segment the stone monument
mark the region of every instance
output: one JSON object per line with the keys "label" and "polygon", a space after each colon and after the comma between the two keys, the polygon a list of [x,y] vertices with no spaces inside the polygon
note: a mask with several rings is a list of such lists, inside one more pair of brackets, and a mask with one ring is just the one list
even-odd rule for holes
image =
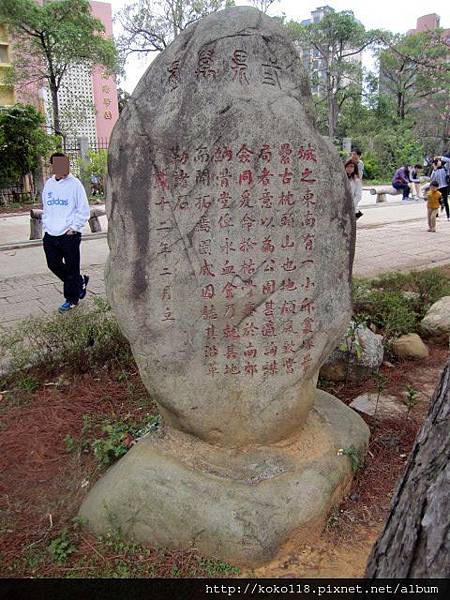
{"label": "stone monument", "polygon": [[369,431],[359,416],[331,395],[316,389],[318,370],[346,329],[351,315],[350,283],[355,231],[353,209],[343,168],[334,147],[318,133],[312,121],[311,96],[299,55],[278,24],[256,9],[244,7],[213,13],[187,29],[147,69],[116,125],[110,147],[108,201],[110,257],[106,268],[107,296],[131,345],[142,379],[163,415],[164,427],[140,440],[90,491],[80,511],[97,533],[116,525],[127,538],[179,548],[195,545],[201,553],[246,566],[267,562],[292,538],[300,542],[323,525],[329,511],[348,490],[352,476],[350,460],[338,450],[351,447],[364,454]]}

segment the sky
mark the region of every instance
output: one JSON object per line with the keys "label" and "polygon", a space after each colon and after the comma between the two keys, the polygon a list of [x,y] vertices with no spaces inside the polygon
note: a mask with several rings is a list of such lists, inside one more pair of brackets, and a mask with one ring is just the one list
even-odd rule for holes
{"label": "sky", "polygon": [[[444,2],[429,7],[420,0],[378,0],[372,1],[360,0],[293,0],[283,0],[275,3],[269,10],[269,16],[285,14],[287,18],[299,21],[310,17],[311,10],[327,4],[337,11],[352,10],[358,20],[362,22],[366,29],[386,29],[396,33],[404,33],[408,30],[415,28],[417,17],[434,11],[441,15],[441,27],[450,27],[450,16]],[[148,66],[154,56],[149,55],[139,59],[135,56],[129,59],[126,66],[126,78],[121,84],[130,94]],[[109,0],[112,5],[113,15],[126,5],[130,4],[134,0]],[[365,61],[365,65],[373,69],[373,64],[368,56]],[[236,5],[247,5],[250,3],[243,0],[235,0]],[[114,26],[115,36],[119,35],[120,31],[117,22]]]}

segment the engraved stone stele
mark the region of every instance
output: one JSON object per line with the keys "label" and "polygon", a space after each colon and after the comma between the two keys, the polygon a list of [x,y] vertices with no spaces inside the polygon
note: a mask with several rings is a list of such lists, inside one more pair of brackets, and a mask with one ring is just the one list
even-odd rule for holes
{"label": "engraved stone stele", "polygon": [[130,343],[143,381],[159,408],[165,425],[142,439],[91,489],[80,510],[95,532],[105,532],[114,524],[129,538],[179,548],[194,545],[203,553],[243,565],[256,565],[272,559],[289,541],[303,542],[324,523],[329,510],[349,488],[352,475],[349,458],[338,451],[346,447],[365,453],[369,431],[360,417],[337,399],[316,389],[318,370],[345,331],[351,316],[350,284],[355,232],[353,211],[344,171],[334,147],[318,134],[312,120],[310,91],[296,50],[278,24],[254,8],[232,8],[208,16],[184,31],[150,66],[137,87],[114,130],[109,153],[108,217],[110,254],[106,270],[107,294],[122,329]]}

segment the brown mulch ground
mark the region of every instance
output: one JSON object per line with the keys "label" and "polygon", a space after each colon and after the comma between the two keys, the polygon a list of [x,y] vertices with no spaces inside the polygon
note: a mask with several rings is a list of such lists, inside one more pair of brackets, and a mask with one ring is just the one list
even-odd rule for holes
{"label": "brown mulch ground", "polygon": [[[103,471],[91,450],[91,441],[102,436],[101,426],[104,420],[141,422],[146,414],[154,414],[155,410],[136,372],[129,375],[101,369],[96,377],[88,373],[76,376],[60,375],[47,378],[34,374],[38,387],[34,392],[24,389],[0,390],[0,552],[0,576],[122,576],[126,577],[153,576],[165,577],[219,575],[221,567],[202,560],[196,552],[171,552],[148,547],[134,547],[113,539],[100,541],[72,523],[83,495]],[[400,396],[408,384],[423,392],[408,418],[392,419],[364,417],[372,433],[366,464],[357,474],[350,494],[334,513],[321,541],[264,571],[269,576],[361,576],[370,549],[385,520],[395,485],[403,470],[417,432],[427,413],[431,393],[437,383],[448,354],[446,347],[430,346],[431,354],[427,360],[398,362],[381,369],[388,382],[382,393]],[[75,550],[58,565],[48,551],[49,545],[65,528]],[[375,380],[357,384],[339,385],[326,389],[347,403],[363,391],[376,390]],[[79,442],[79,447],[69,452],[66,437]],[[89,421],[89,431],[82,434],[83,424]],[[84,451],[80,444],[86,442]]]}

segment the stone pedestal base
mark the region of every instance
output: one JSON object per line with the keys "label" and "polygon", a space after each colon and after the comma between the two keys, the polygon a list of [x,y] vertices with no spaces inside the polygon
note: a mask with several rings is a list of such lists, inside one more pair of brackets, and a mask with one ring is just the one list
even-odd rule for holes
{"label": "stone pedestal base", "polygon": [[367,447],[369,430],[359,415],[329,394],[318,390],[316,401],[305,426],[298,435],[271,446],[250,446],[236,450],[208,445],[189,435],[167,428],[145,437],[96,484],[83,502],[80,513],[95,532],[100,534],[119,527],[125,538],[172,548],[186,548],[194,546],[203,554],[243,566],[256,566],[273,559],[283,545],[295,537],[298,542],[306,541],[323,526],[331,507],[339,502],[349,488],[352,474],[349,457],[341,454],[337,450],[353,447],[363,457]]}

